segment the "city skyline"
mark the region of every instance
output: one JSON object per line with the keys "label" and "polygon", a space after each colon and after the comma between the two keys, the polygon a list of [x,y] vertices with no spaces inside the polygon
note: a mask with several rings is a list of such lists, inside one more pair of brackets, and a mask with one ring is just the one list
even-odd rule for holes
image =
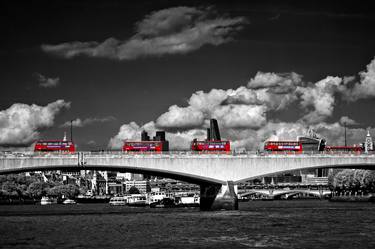
{"label": "city skyline", "polygon": [[0,104],[0,145],[4,147],[28,147],[37,139],[61,139],[73,120],[75,141],[80,149],[119,149],[124,139],[139,140],[142,129],[152,134],[157,130],[166,130],[171,149],[187,149],[192,138],[205,138],[209,120],[214,117],[218,120],[222,137],[231,140],[233,148],[257,149],[267,139],[292,139],[312,128],[330,144],[344,144],[344,122],[347,126],[348,144],[363,142],[368,130],[375,135],[375,120],[373,108],[375,95],[375,36],[371,31],[375,23],[374,9],[365,5],[353,5],[353,1],[313,1],[302,3],[295,1],[278,2],[274,1],[231,2],[165,1],[126,3],[118,1],[57,1],[52,4],[46,1],[31,3],[16,1],[1,3],[5,14],[0,22],[5,34],[0,51],[3,72],[0,77],[3,87]]}

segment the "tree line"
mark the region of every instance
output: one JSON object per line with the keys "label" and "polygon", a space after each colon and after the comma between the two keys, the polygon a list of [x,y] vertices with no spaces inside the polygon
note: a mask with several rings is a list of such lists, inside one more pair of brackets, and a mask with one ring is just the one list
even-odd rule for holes
{"label": "tree line", "polygon": [[[62,180],[61,175],[54,173],[52,179],[45,181],[40,174],[28,175],[22,173],[20,174],[0,175],[0,200],[12,200],[41,199],[42,196],[47,196],[57,198],[74,198],[80,194],[86,193],[88,187],[83,184],[79,185],[71,183],[65,185]],[[328,185],[331,190],[337,192],[360,192],[366,194],[371,193],[375,193],[375,171],[368,170],[338,169],[332,169],[328,177]],[[128,192],[131,194],[139,193],[139,190],[133,187]]]}
{"label": "tree line", "polygon": [[28,176],[23,173],[21,174],[0,175],[0,199],[5,200],[18,200],[37,199],[41,199],[42,196],[48,196],[58,198],[73,198],[78,195],[82,192],[85,191],[85,187],[80,187],[75,184],[63,184],[63,182],[57,179],[50,181],[44,181],[41,176],[37,175]]}
{"label": "tree line", "polygon": [[371,193],[375,193],[375,171],[371,170],[364,170],[342,169],[344,170],[338,169],[333,169],[328,177],[328,182],[329,186],[332,191],[341,192],[361,192],[365,194]]}
{"label": "tree line", "polygon": [[[51,177],[46,181],[43,176],[39,174],[27,175],[24,173],[17,174],[0,175],[0,200],[16,200],[20,201],[27,200],[40,200],[44,196],[60,199],[67,198],[72,199],[76,197],[80,194],[85,194],[89,188],[87,179],[79,177],[80,186],[74,183],[63,184],[64,182],[61,175],[56,173],[49,174]],[[129,194],[139,194],[140,192],[134,185],[126,192]]]}

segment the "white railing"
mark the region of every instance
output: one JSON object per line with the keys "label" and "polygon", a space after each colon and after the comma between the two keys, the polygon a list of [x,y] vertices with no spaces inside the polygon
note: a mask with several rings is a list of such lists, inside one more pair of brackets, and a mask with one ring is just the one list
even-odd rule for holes
{"label": "white railing", "polygon": [[143,157],[154,157],[158,158],[171,157],[196,157],[213,158],[220,157],[224,158],[233,157],[362,157],[375,156],[375,151],[371,151],[368,153],[360,152],[321,152],[315,151],[299,153],[301,152],[270,152],[248,151],[244,151],[238,152],[234,151],[226,152],[206,152],[184,151],[149,152],[134,152],[112,151],[103,151],[97,152],[83,151],[81,152],[70,153],[64,152],[49,152],[51,153],[43,152],[0,152],[0,158],[23,158],[46,157],[71,158],[77,158],[79,154],[84,154],[85,157],[125,157],[127,158],[132,157],[136,158]]}

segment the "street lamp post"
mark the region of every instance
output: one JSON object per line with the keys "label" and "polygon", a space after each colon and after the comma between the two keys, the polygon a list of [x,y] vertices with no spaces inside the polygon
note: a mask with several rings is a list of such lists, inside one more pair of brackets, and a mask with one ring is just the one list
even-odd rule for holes
{"label": "street lamp post", "polygon": [[347,141],[346,128],[346,122],[344,122],[344,135],[345,133],[344,137],[345,135],[345,141],[344,139],[345,143],[345,148],[347,145]]}
{"label": "street lamp post", "polygon": [[70,132],[71,134],[70,133],[71,142],[73,142],[73,120],[71,120]]}

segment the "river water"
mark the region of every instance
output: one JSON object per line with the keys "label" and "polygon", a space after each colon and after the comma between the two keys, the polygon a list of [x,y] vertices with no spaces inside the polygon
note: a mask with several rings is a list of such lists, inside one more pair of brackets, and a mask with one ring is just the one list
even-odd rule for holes
{"label": "river water", "polygon": [[0,206],[0,248],[182,248],[339,248],[375,248],[375,203],[343,203],[315,200],[294,200],[292,201],[253,201],[241,203],[238,211],[220,211],[202,212],[195,208],[155,209],[147,208],[114,207],[107,204],[53,205],[46,206],[34,205],[24,205]]}

